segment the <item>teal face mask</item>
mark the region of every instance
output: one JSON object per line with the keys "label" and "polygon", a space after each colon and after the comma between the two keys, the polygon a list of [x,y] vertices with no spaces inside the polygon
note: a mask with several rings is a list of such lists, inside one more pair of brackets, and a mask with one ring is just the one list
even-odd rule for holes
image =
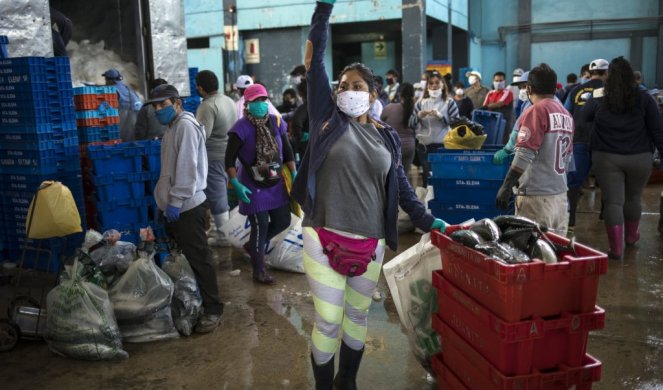
{"label": "teal face mask", "polygon": [[170,124],[176,116],[175,106],[171,105],[163,108],[157,111],[155,111],[155,115],[159,123],[165,126],[166,125]]}
{"label": "teal face mask", "polygon": [[252,101],[254,102],[249,102],[247,106],[248,112],[253,116],[257,118],[263,118],[268,112],[268,103],[265,101]]}

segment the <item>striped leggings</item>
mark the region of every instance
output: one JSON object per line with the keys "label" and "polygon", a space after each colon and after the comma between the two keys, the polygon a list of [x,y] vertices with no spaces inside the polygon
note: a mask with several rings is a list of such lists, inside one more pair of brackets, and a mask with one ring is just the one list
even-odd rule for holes
{"label": "striped leggings", "polygon": [[362,276],[350,277],[339,274],[330,267],[327,256],[323,251],[316,231],[310,227],[304,227],[303,231],[304,251],[304,267],[313,297],[315,312],[315,321],[312,333],[312,353],[316,364],[321,365],[332,359],[338,347],[339,334],[342,327],[342,339],[349,348],[359,351],[364,347],[367,331],[367,316],[373,293],[379,277],[385,250],[385,239],[380,240],[376,249],[376,260],[370,263],[366,272]]}

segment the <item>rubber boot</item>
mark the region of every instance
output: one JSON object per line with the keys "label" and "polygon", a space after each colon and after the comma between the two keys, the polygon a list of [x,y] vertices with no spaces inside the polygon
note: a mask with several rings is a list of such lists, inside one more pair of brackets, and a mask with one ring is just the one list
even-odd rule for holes
{"label": "rubber boot", "polygon": [[342,342],[340,350],[340,355],[339,370],[334,380],[334,388],[340,390],[357,390],[356,378],[364,350],[357,351],[352,349]]}
{"label": "rubber boot", "polygon": [[569,232],[573,233],[576,222],[576,212],[580,195],[580,188],[574,187],[575,188],[570,188],[567,192],[568,201],[569,205],[569,223],[568,221]]}
{"label": "rubber boot", "polygon": [[640,238],[639,225],[639,221],[625,221],[625,241],[627,245],[633,245],[638,242]]}
{"label": "rubber boot", "polygon": [[227,211],[220,214],[213,215],[214,223],[214,227],[215,237],[208,238],[208,244],[213,246],[222,247],[226,247],[230,246],[230,245],[221,228],[224,224],[228,222],[229,218],[229,212]]}
{"label": "rubber boot", "polygon": [[273,284],[273,278],[267,273],[266,269],[265,260],[265,256],[263,251],[259,252],[250,247],[250,253],[253,271],[253,277],[254,281],[264,284]]}
{"label": "rubber boot", "polygon": [[333,390],[334,366],[334,356],[326,363],[322,365],[317,365],[311,353],[311,363],[315,380],[315,390]]}
{"label": "rubber boot", "polygon": [[608,257],[612,259],[622,259],[623,249],[624,225],[615,225],[613,226],[606,226],[610,249],[608,253]]}

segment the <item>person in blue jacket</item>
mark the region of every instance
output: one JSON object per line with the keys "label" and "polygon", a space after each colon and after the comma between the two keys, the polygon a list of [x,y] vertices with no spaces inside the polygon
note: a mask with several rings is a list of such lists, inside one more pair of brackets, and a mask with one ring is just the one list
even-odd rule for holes
{"label": "person in blue jacket", "polygon": [[[447,224],[428,213],[408,182],[401,160],[400,142],[396,131],[385,124],[367,115],[370,106],[378,97],[374,82],[374,76],[369,68],[359,63],[348,65],[340,74],[338,88],[333,92],[324,65],[325,49],[327,45],[329,22],[334,0],[317,1],[306,45],[305,63],[307,70],[306,78],[308,83],[309,143],[291,193],[304,210],[303,232],[304,248],[304,266],[313,296],[316,315],[312,336],[312,366],[317,389],[356,389],[356,377],[363,353],[367,329],[367,313],[380,272],[386,245],[394,251],[397,245],[397,218],[399,205],[408,213],[415,225],[425,231],[439,229],[444,232]],[[362,275],[350,276],[334,270],[320,242],[320,235],[330,233],[342,236],[350,242],[377,240],[373,257]],[[334,359],[338,346],[338,336],[342,337],[339,372],[334,379]]]}
{"label": "person in blue jacket", "polygon": [[109,69],[101,75],[105,78],[106,85],[112,85],[116,87],[119,102],[120,130],[120,137],[125,141],[131,141],[135,140],[135,126],[139,112],[143,105],[139,96],[133,89],[124,83],[123,77],[119,71],[115,69]]}

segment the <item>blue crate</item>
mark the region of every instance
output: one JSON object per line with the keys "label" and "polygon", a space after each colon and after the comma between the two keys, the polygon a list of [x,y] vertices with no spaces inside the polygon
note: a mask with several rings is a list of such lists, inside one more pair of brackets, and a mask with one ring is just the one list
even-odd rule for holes
{"label": "blue crate", "polygon": [[115,145],[91,145],[87,147],[87,156],[92,162],[95,175],[101,175],[140,172],[142,171],[142,160],[141,156],[144,148],[141,145],[134,142],[128,142]]}
{"label": "blue crate", "polygon": [[502,180],[506,175],[510,167],[511,159],[507,159],[500,165],[493,164],[492,160],[496,150],[492,149],[470,150],[454,150],[438,149],[436,152],[428,154],[428,160],[431,164],[432,176],[436,178],[451,179],[475,179]]}
{"label": "blue crate", "polygon": [[455,202],[460,201],[484,203],[494,200],[498,191],[502,184],[503,180],[485,180],[463,179],[445,179],[431,178],[428,183],[433,186],[436,200],[443,202]]}
{"label": "blue crate", "polygon": [[148,210],[149,202],[144,198],[138,199],[127,199],[117,200],[110,202],[99,202],[95,205],[97,210],[97,217],[101,226],[108,228],[108,227],[134,224],[138,224],[147,221],[149,214]]}
{"label": "blue crate", "polygon": [[[36,146],[43,142],[53,141],[53,132],[43,133],[4,133],[0,132],[0,144],[5,145],[11,145],[11,148],[16,149],[33,149],[35,148],[30,146]],[[22,145],[25,147],[22,148],[18,145]]]}
{"label": "blue crate", "polygon": [[9,58],[9,54],[8,51],[7,46],[9,42],[8,37],[4,35],[0,35],[0,59],[2,59]]}
{"label": "blue crate", "polygon": [[110,126],[96,127],[78,127],[78,137],[80,143],[87,143],[108,141],[118,139],[120,138],[120,132],[119,125],[108,125]]}
{"label": "blue crate", "polygon": [[103,118],[119,116],[119,110],[115,108],[110,107],[107,103],[103,102],[105,103],[100,104],[99,109],[95,110],[90,110],[76,111],[76,119],[88,119]]}
{"label": "blue crate", "polygon": [[472,121],[480,124],[484,127],[484,131],[487,135],[485,143],[488,144],[499,145],[503,145],[503,139],[506,123],[506,121],[501,113],[484,110],[474,110],[472,113]]}
{"label": "blue crate", "polygon": [[513,214],[513,209],[509,210],[501,210],[496,208],[495,203],[495,199],[487,199],[480,203],[475,203],[467,201],[449,202],[450,203],[438,201],[437,198],[428,202],[428,207],[433,215],[439,218],[444,219],[447,223],[456,224],[463,222],[471,218],[478,220],[485,218],[492,218],[499,215],[508,214]]}
{"label": "blue crate", "polygon": [[82,87],[77,87],[73,88],[73,95],[92,94],[109,94],[116,93],[117,91],[115,86],[86,86]]}
{"label": "blue crate", "polygon": [[93,176],[93,180],[97,196],[100,202],[111,202],[119,199],[132,198],[141,198],[145,197],[145,175],[141,172],[136,173],[130,173],[111,175],[97,176]]}

